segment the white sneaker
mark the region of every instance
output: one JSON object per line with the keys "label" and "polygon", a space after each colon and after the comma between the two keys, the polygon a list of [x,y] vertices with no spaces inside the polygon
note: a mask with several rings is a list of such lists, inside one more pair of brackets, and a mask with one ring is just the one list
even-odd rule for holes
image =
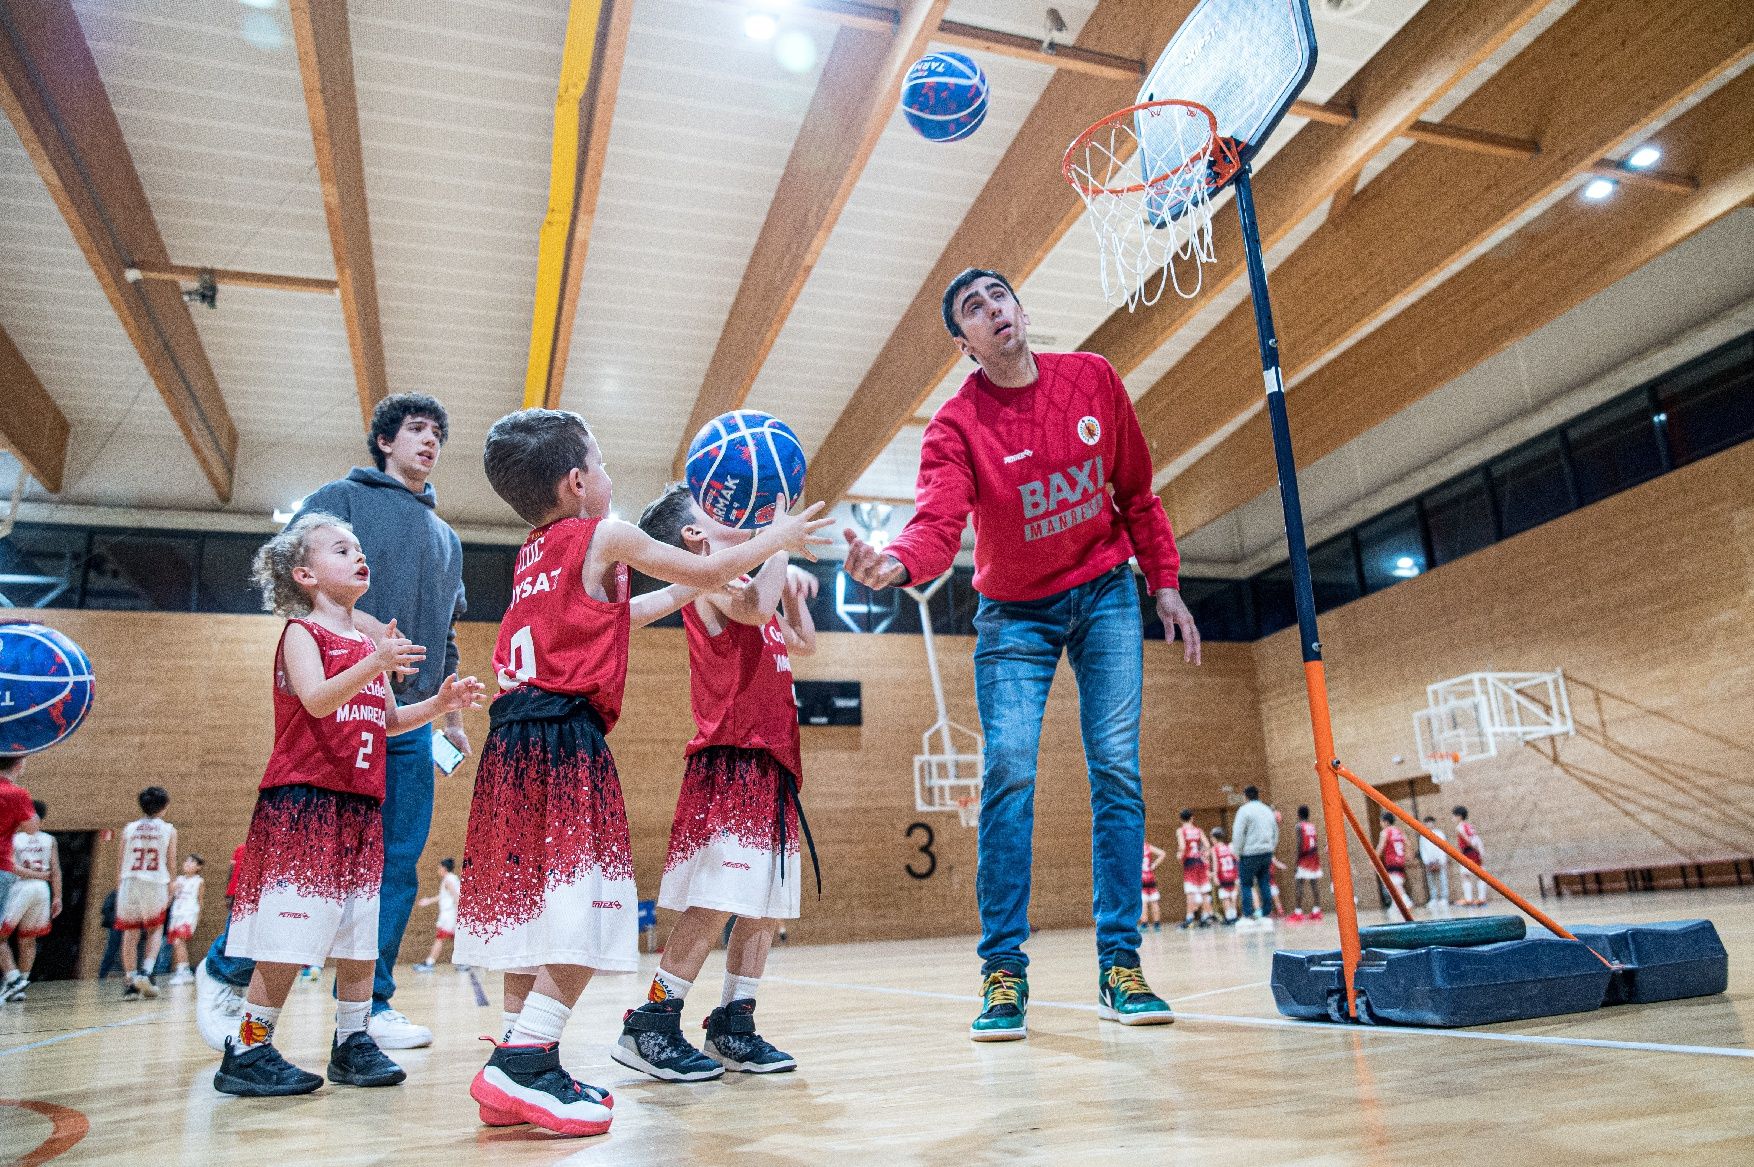
{"label": "white sneaker", "polygon": [[16,971],[0,983],[0,1002],[24,1001],[26,989],[29,983],[29,976]]}
{"label": "white sneaker", "polygon": [[196,967],[194,979],[196,986],[196,1021],[199,1034],[204,1043],[217,1052],[224,1053],[226,1040],[237,1033],[244,1002],[243,991],[220,980],[212,975],[204,958]]}
{"label": "white sneaker", "polygon": [[137,973],[131,982],[133,987],[142,997],[150,999],[159,997],[159,990],[147,975]]}
{"label": "white sneaker", "polygon": [[167,981],[167,985],[181,985],[194,983],[194,976],[191,970],[186,967],[176,969]]}
{"label": "white sneaker", "polygon": [[381,1012],[372,1014],[368,1020],[367,1031],[381,1049],[409,1049],[429,1046],[434,1038],[430,1029],[412,1022],[396,1009],[387,1009]]}

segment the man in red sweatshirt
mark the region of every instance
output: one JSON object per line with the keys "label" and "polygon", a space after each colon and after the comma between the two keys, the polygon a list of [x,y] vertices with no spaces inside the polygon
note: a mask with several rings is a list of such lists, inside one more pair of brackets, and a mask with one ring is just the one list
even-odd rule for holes
{"label": "man in red sweatshirt", "polygon": [[1033,353],[1027,342],[1028,319],[1004,275],[971,268],[954,278],[943,297],[943,319],[956,346],[980,366],[934,417],[923,438],[914,517],[883,553],[847,530],[847,574],[875,589],[930,580],[950,569],[970,515],[975,527],[976,687],[985,747],[976,893],[982,921],[983,1009],[970,1028],[974,1040],[1011,1040],[1026,1037],[1028,909],[1038,743],[1047,696],[1061,653],[1067,653],[1077,682],[1091,793],[1100,1017],[1126,1024],[1159,1024],[1173,1021],[1169,1006],[1150,990],[1139,970],[1137,867],[1145,829],[1138,754],[1143,677],[1141,608],[1129,561],[1136,557],[1167,635],[1182,635],[1188,662],[1200,662],[1199,632],[1177,589],[1179,558],[1167,519],[1151,486],[1153,464],[1130,398],[1107,360],[1089,353]]}

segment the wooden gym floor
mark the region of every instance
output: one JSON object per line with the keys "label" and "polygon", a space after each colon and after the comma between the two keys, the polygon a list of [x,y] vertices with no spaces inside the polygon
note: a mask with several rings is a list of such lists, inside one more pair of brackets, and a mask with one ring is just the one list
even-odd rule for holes
{"label": "wooden gym floor", "polygon": [[[476,1037],[498,1026],[498,1006],[477,1008],[467,977],[446,965],[429,977],[405,971],[397,1003],[437,1032],[433,1048],[397,1054],[411,1075],[404,1087],[366,1091],[331,1086],[303,1099],[256,1101],[218,1096],[209,1083],[217,1058],[200,1043],[191,1021],[193,986],[168,989],[156,1003],[123,1002],[117,982],[44,985],[0,1012],[0,1098],[66,1106],[89,1119],[89,1133],[55,1162],[355,1164],[957,1164],[1196,1162],[1203,1164],[1612,1163],[1724,1164],[1754,1162],[1754,892],[1729,890],[1562,902],[1562,921],[1595,922],[1711,917],[1731,952],[1730,992],[1725,996],[1453,1032],[1352,1029],[1280,1019],[1265,985],[1272,948],[1335,945],[1332,921],[1241,935],[1225,930],[1147,934],[1141,955],[1151,982],[1177,1005],[1175,1026],[1129,1029],[1096,1020],[1091,932],[1040,933],[1032,942],[1031,1038],[1021,1043],[977,1045],[965,1037],[978,983],[971,939],[872,943],[776,949],[761,997],[762,1032],[800,1059],[798,1072],[766,1079],[740,1075],[697,1086],[656,1083],[609,1062],[605,1048],[650,975],[601,978],[588,989],[568,1032],[568,1064],[580,1077],[615,1091],[618,1117],[611,1135],[582,1141],[480,1127],[465,1088],[488,1050]],[[282,1019],[282,1048],[299,1064],[322,1071],[333,1016],[326,985],[299,984]],[[0,1106],[0,1155],[25,1157],[53,1134],[52,1107]],[[687,1014],[691,1032],[717,996],[723,962],[714,954]],[[80,1119],[60,1111],[61,1129],[71,1135]]]}

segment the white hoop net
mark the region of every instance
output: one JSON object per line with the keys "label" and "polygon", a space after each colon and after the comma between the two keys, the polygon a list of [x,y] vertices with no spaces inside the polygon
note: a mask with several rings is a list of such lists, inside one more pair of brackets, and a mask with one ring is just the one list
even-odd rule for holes
{"label": "white hoop net", "polygon": [[955,802],[961,824],[966,828],[978,826],[980,812],[980,801],[978,795],[956,797]]}
{"label": "white hoop net", "polygon": [[[1087,205],[1087,218],[1098,240],[1103,291],[1108,303],[1124,302],[1129,310],[1156,302],[1168,286],[1184,299],[1199,294],[1204,265],[1213,261],[1211,189],[1229,176],[1213,180],[1222,169],[1211,113],[1195,103],[1164,101],[1145,104],[1104,119],[1081,135],[1068,150],[1063,166],[1066,177]],[[1150,143],[1148,158],[1139,160],[1141,140]]]}

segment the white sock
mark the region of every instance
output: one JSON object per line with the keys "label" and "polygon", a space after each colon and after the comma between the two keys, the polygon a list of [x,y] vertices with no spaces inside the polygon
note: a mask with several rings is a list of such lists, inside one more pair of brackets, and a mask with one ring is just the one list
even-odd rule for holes
{"label": "white sock", "polygon": [[369,999],[357,1002],[342,1000],[337,1001],[337,1014],[336,1037],[338,1041],[344,1041],[353,1034],[366,1030],[371,1003]]}
{"label": "white sock", "polygon": [[760,977],[745,977],[732,974],[727,971],[721,995],[721,1007],[728,1005],[734,1001],[755,998],[760,981]]}
{"label": "white sock", "polygon": [[238,1037],[238,1047],[245,1048],[271,1042],[281,1009],[253,1003],[245,1000],[241,1014]]}
{"label": "white sock", "polygon": [[665,970],[661,967],[657,970],[648,993],[648,1002],[659,1002],[671,999],[684,1000],[693,983]]}
{"label": "white sock", "polygon": [[509,1043],[511,1036],[519,1017],[518,1012],[502,1011],[502,1043]]}
{"label": "white sock", "polygon": [[558,1042],[571,1012],[570,1008],[547,996],[532,992],[526,998],[523,1009],[511,1031],[508,1044],[552,1044]]}

